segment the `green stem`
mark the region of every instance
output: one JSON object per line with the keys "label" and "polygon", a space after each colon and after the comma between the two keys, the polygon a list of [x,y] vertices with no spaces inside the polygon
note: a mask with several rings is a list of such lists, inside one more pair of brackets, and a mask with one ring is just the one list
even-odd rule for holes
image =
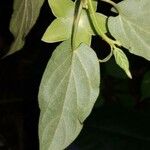
{"label": "green stem", "polygon": [[98,35],[102,37],[109,45],[113,47],[115,44],[119,46],[121,46],[121,44],[117,41],[113,40],[106,36],[106,35],[101,29],[97,21],[96,14],[95,10],[94,9],[92,2],[92,0],[87,0],[89,13],[90,16],[94,27]]}
{"label": "green stem", "polygon": [[102,63],[106,62],[112,57],[113,53],[112,47],[109,54],[106,58],[102,59],[99,59],[99,62]]}
{"label": "green stem", "polygon": [[118,8],[116,3],[111,0],[101,0],[101,1],[111,4],[118,12]]}
{"label": "green stem", "polygon": [[[72,50],[75,50],[76,48],[76,37],[78,29],[78,27],[81,15],[83,6],[82,5],[82,1],[80,0],[79,5],[77,8],[77,12],[75,9],[75,14],[73,26],[72,32],[72,36],[71,40]],[[77,1],[76,4],[77,6]]]}

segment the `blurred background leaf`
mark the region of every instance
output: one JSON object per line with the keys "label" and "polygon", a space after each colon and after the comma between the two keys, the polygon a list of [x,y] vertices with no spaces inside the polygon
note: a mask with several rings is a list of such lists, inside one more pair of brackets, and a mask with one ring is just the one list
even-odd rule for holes
{"label": "blurred background leaf", "polygon": [[148,98],[150,98],[150,71],[149,71],[147,72],[146,72],[143,78],[141,86],[141,92],[142,100]]}

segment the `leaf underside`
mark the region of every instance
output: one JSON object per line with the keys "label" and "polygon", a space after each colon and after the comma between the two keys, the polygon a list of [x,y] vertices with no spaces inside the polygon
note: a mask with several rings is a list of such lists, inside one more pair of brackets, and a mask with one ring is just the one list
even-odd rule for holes
{"label": "leaf underside", "polygon": [[150,14],[149,7],[150,9],[150,4],[149,0],[124,0],[117,4],[117,6],[116,6],[119,12],[119,15],[116,17],[109,17],[108,22],[108,27],[110,32],[114,38],[121,42],[122,45],[126,48],[132,53],[136,55],[144,57],[146,59],[150,60],[150,20],[149,18]]}
{"label": "leaf underside", "polygon": [[41,7],[42,7],[44,0],[14,0],[14,2],[13,9],[14,9],[11,20],[10,25],[10,30],[14,36],[15,39],[7,55],[9,55],[19,50],[23,47],[26,35],[27,35],[35,23],[39,15]]}
{"label": "leaf underside", "polygon": [[77,137],[81,130],[83,125],[83,122],[87,117],[90,113],[97,98],[99,93],[99,84],[100,80],[99,65],[98,59],[95,53],[88,45],[82,44],[74,51],[71,50],[71,45],[70,41],[65,41],[57,47],[52,56],[47,66],[40,86],[39,95],[39,104],[41,111],[39,126],[40,146],[41,150],[60,150],[64,149]]}

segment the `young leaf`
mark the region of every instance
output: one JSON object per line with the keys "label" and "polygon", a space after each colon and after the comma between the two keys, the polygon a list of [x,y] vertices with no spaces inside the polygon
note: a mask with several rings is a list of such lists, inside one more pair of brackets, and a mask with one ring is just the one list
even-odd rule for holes
{"label": "young leaf", "polygon": [[63,40],[69,39],[71,32],[71,28],[72,30],[71,23],[69,23],[74,21],[70,18],[71,19],[67,18],[69,19],[63,18],[58,18],[56,19],[55,19],[47,29],[46,32],[45,32],[43,37],[42,40],[49,43],[49,42],[52,43],[60,41],[65,41]]}
{"label": "young leaf", "polygon": [[74,8],[74,4],[72,0],[48,0],[48,2],[53,13],[56,17],[63,17],[67,16],[72,13],[72,9]]}
{"label": "young leaf", "polygon": [[[42,40],[46,42],[51,43],[61,41],[63,41],[71,38],[72,34],[72,29],[74,20],[74,16],[76,4],[74,3],[70,0],[65,0],[61,1],[61,2],[65,1],[64,2],[61,8],[60,2],[60,1],[61,0],[57,0],[53,1],[49,0],[49,4],[52,10],[52,11],[57,18],[53,21],[47,29],[43,36]],[[75,45],[77,46],[84,42],[85,43],[89,45],[91,44],[91,38],[95,33],[95,31],[92,26],[87,12],[85,9],[83,9],[79,23],[78,27],[76,43]],[[106,16],[103,15],[99,13],[96,13],[98,22],[102,25],[101,26],[103,31],[106,32],[107,32],[106,25]],[[93,3],[95,7],[96,10],[96,5],[94,1]],[[58,10],[59,7],[59,12]],[[64,13],[61,13],[62,12]]]}
{"label": "young leaf", "polygon": [[110,31],[110,32],[114,38],[121,42],[121,43],[125,48],[129,49],[130,52],[136,55],[141,56],[149,60],[150,60],[150,20],[149,18],[150,14],[149,7],[150,9],[150,4],[149,0],[124,0],[117,4],[116,6],[119,12],[119,15],[116,17],[110,17],[108,20],[108,27]]}
{"label": "young leaf", "polygon": [[10,24],[10,30],[13,34],[15,38],[15,40],[12,45],[10,51],[9,50],[8,55],[13,53],[17,51],[22,48],[23,44],[24,46],[24,41],[26,36],[29,32],[35,23],[39,15],[41,7],[43,4],[44,0],[14,0],[14,4],[13,9],[14,7],[14,12],[13,12]]}
{"label": "young leaf", "polygon": [[113,52],[115,59],[116,63],[124,70],[129,78],[132,78],[129,68],[129,62],[126,56],[122,50],[116,47],[113,51]]}
{"label": "young leaf", "polygon": [[39,104],[41,111],[39,126],[40,146],[41,150],[60,150],[64,149],[77,137],[81,130],[83,125],[83,122],[87,117],[90,113],[97,98],[99,93],[99,84],[100,80],[99,75],[100,75],[99,68],[99,64],[98,59],[95,53],[91,48],[84,44],[82,44],[74,51],[71,50],[71,41],[65,41],[58,46],[54,52],[47,66],[40,86],[39,95]]}

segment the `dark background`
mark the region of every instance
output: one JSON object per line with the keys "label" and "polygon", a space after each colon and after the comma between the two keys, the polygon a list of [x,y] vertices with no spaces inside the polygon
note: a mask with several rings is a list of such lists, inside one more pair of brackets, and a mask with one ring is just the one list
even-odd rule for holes
{"label": "dark background", "polygon": [[[125,50],[130,62],[130,68],[133,76],[132,80],[128,79],[124,73],[114,62],[113,58],[108,62],[101,65],[101,94],[96,103],[92,113],[89,118],[85,122],[85,126],[78,138],[75,141],[67,150],[146,150],[150,150],[150,120],[149,97],[142,99],[142,93],[141,88],[145,74],[149,71],[150,67],[149,62],[142,58],[129,54],[127,50]],[[7,57],[0,60],[0,150],[38,150],[38,124],[39,112],[37,96],[39,84],[46,65],[53,51],[58,44],[49,44],[45,43],[40,40],[47,27],[54,18],[46,1],[43,6],[37,22],[27,37],[25,45],[21,50]],[[2,58],[4,54],[8,51],[13,40],[13,36],[9,31],[9,24],[12,11],[12,0],[0,0],[0,57]],[[92,46],[96,51],[97,55],[101,58],[104,58],[109,52],[109,46],[98,37],[93,37]],[[98,7],[99,11],[107,15],[113,15],[110,10],[111,6],[102,2],[101,5]],[[146,88],[150,88],[149,83]],[[150,79],[146,80],[150,83]]]}

